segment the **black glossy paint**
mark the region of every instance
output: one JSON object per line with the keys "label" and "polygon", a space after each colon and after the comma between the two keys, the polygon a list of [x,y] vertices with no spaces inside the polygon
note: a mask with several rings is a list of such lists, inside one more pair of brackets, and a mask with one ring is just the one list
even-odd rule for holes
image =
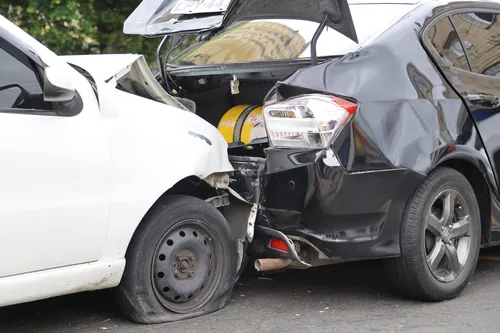
{"label": "black glossy paint", "polygon": [[422,180],[423,176],[415,172],[403,169],[382,170],[370,172],[350,173],[345,170],[331,150],[324,152],[298,152],[279,150],[269,150],[265,180],[263,208],[259,222],[282,231],[288,235],[299,236],[308,240],[332,258],[340,260],[390,256],[399,254],[399,221],[407,199],[418,183]]}
{"label": "black glossy paint", "polygon": [[325,22],[329,28],[333,28],[352,40],[357,41],[357,36],[347,0],[330,0],[326,1],[308,0],[282,0],[278,1],[260,0],[236,0],[231,2],[231,7],[226,14],[224,23],[228,25],[239,21],[253,19],[302,19],[314,22],[320,23],[324,21],[326,14],[328,18]]}
{"label": "black glossy paint", "polygon": [[[494,167],[500,155],[500,140],[497,133],[500,129],[500,108],[489,108],[487,115],[479,119],[475,115],[482,110],[466,104],[458,92],[457,78],[464,80],[486,80],[451,68],[440,68],[438,61],[432,58],[426,45],[422,42],[421,33],[434,18],[453,10],[463,10],[477,6],[492,8],[500,12],[500,5],[474,2],[436,0],[422,5],[409,14],[369,45],[358,52],[322,64],[301,69],[276,86],[278,100],[310,92],[326,93],[348,98],[359,103],[356,115],[346,127],[330,149],[323,151],[269,149],[262,184],[260,202],[262,207],[257,224],[277,229],[287,234],[305,238],[331,257],[340,260],[349,260],[397,256],[399,252],[399,230],[405,204],[424,177],[438,165],[446,164],[464,171],[473,185],[480,202],[482,217],[483,247],[500,241],[498,182],[500,167]],[[500,80],[491,78],[490,92],[500,96]]]}

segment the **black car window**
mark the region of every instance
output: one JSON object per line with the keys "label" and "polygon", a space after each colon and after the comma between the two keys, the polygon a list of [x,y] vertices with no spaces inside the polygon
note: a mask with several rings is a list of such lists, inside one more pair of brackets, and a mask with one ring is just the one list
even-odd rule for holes
{"label": "black car window", "polygon": [[43,91],[40,77],[35,64],[29,57],[9,43],[4,39],[0,37],[0,109],[46,110],[50,110],[50,104],[43,100]]}
{"label": "black car window", "polygon": [[448,17],[442,19],[427,30],[427,36],[428,40],[440,57],[443,64],[449,66],[460,68],[466,70],[470,70],[470,68],[463,48],[458,35],[453,26],[449,18]]}
{"label": "black car window", "polygon": [[456,27],[462,39],[468,55],[473,71],[485,75],[496,76],[500,76],[500,21],[497,15],[490,13],[465,13],[452,16]]}

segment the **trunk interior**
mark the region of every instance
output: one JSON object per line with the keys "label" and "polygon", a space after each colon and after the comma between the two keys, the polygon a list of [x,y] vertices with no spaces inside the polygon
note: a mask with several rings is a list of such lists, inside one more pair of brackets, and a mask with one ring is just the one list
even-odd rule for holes
{"label": "trunk interior", "polygon": [[267,135],[264,124],[262,112],[264,101],[273,99],[273,89],[277,81],[282,80],[300,69],[304,64],[282,65],[271,70],[252,68],[219,69],[195,68],[175,70],[168,73],[168,85],[159,73],[153,76],[144,59],[140,58],[134,65],[129,67],[127,71],[115,76],[117,89],[184,109],[193,112],[200,117],[219,129],[228,143],[228,151],[229,159],[235,170],[231,186],[247,203],[259,203],[261,199],[261,184],[266,162],[266,150],[269,146]]}
{"label": "trunk interior", "polygon": [[[169,88],[162,82],[167,91],[174,89],[178,91],[177,97],[192,111],[215,127],[222,133],[228,142],[228,154],[235,171],[232,177],[231,188],[243,198],[248,203],[260,203],[262,199],[262,179],[266,162],[266,150],[269,146],[264,125],[263,118],[248,123],[244,129],[241,124],[253,115],[243,112],[235,117],[226,117],[241,105],[239,111],[243,110],[249,106],[254,107],[262,106],[278,80],[282,79],[296,71],[298,66],[277,72],[263,71],[259,72],[241,73],[235,76],[230,73],[199,76],[191,72],[185,76],[179,75],[175,76],[170,74]],[[229,138],[236,133],[243,138],[243,131],[254,131],[258,126],[258,139],[245,142],[229,140],[227,134],[228,128],[232,134]],[[230,83],[236,78],[238,87],[236,92],[234,89],[234,83]],[[229,124],[225,129],[221,129],[221,124]]]}
{"label": "trunk interior", "polygon": [[[195,113],[202,118],[217,128],[223,122],[228,111],[237,106],[262,106],[267,96],[272,90],[278,80],[282,79],[296,71],[297,66],[276,72],[254,72],[240,73],[235,76],[230,74],[220,74],[197,76],[193,73],[186,75],[170,75],[169,88],[162,84],[167,90],[174,90],[178,92],[177,97],[184,101],[185,106],[195,105]],[[265,157],[264,149],[268,147],[267,137],[261,134],[258,140],[247,142],[229,142],[229,155],[234,156]],[[253,128],[260,127],[261,132],[265,133],[263,121],[258,121]],[[244,121],[249,116],[241,113],[239,122]],[[237,134],[243,129],[232,123]],[[235,78],[237,82],[237,92],[233,88]]]}

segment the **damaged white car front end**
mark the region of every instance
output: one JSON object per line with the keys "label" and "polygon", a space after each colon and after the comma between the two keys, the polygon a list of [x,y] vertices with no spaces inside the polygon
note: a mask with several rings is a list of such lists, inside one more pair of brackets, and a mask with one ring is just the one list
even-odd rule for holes
{"label": "damaged white car front end", "polygon": [[[124,153],[115,155],[113,159],[117,165],[124,164],[137,163],[134,174],[117,175],[116,184],[123,184],[122,179],[144,179],[140,184],[143,189],[116,188],[117,196],[124,193],[149,193],[145,188],[157,187],[154,196],[142,199],[146,204],[155,196],[160,197],[163,192],[192,177],[201,180],[218,191],[214,195],[206,199],[223,213],[230,225],[238,244],[237,279],[247,264],[245,253],[254,236],[258,205],[244,200],[242,196],[229,186],[234,169],[228,158],[228,145],[219,131],[213,126],[195,114],[196,106],[188,100],[169,95],[153,76],[143,56],[135,54],[114,55],[68,56],[61,57],[70,64],[85,69],[96,81],[97,89],[105,91],[102,103],[111,102],[103,116],[111,134],[111,150]],[[144,155],[144,161],[130,161],[128,156],[135,156],[139,154]],[[148,137],[147,141],[137,142],[138,137],[143,138]],[[132,154],[129,147],[135,147],[136,152]],[[162,174],[160,178],[148,175]],[[149,133],[146,137],[140,133]],[[122,206],[118,210],[128,209]],[[150,135],[155,135],[152,141]],[[137,107],[130,108],[131,104]]]}
{"label": "damaged white car front end", "polygon": [[[168,322],[198,316],[219,310],[227,304],[243,259],[252,206],[236,199],[229,192],[230,177],[234,171],[228,157],[228,143],[215,127],[197,115],[194,106],[187,101],[170,96],[155,79],[142,56],[130,54],[119,55],[59,56],[0,15],[0,105],[0,149],[6,158],[0,167],[3,185],[0,194],[0,291],[0,307],[79,292],[116,287],[118,303],[126,317],[140,323]],[[24,244],[31,244],[31,250],[27,252]]]}
{"label": "damaged white car front end", "polygon": [[[233,228],[242,231],[236,232],[240,244],[239,259],[240,265],[242,260],[243,245],[252,239],[256,207],[244,202],[240,195],[229,188],[230,178],[234,170],[229,160],[227,150],[228,145],[219,131],[212,125],[196,115],[194,106],[170,95],[162,88],[149,69],[143,55],[125,54],[118,55],[63,56],[62,59],[94,81],[101,106],[102,117],[109,134],[113,165],[126,165],[126,168],[118,168],[113,178],[115,197],[123,199],[113,203],[120,206],[116,211],[131,210],[130,202],[143,202],[144,206],[136,212],[127,212],[140,216],[148,205],[177,184],[193,176],[218,191],[220,196],[207,198],[211,203],[219,208],[229,206],[229,200],[238,202],[238,214],[229,221]],[[126,180],[134,179],[133,184]],[[142,156],[139,161],[135,156]],[[116,227],[123,228],[123,224]]]}

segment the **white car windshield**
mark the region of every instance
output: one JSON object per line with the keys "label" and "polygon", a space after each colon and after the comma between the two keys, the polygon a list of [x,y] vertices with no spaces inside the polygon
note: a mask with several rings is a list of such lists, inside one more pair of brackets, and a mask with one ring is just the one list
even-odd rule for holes
{"label": "white car windshield", "polygon": [[[318,28],[319,24],[315,22],[292,19],[263,19],[237,22],[220,32],[212,39],[194,44],[169,62],[170,66],[210,65],[303,59],[311,58],[311,42],[315,32]],[[349,5],[358,37],[358,44],[331,28],[325,28],[317,43],[317,56],[322,57],[327,57],[343,55],[358,49],[374,36],[398,20],[415,7],[409,4],[370,4],[360,3]]]}

